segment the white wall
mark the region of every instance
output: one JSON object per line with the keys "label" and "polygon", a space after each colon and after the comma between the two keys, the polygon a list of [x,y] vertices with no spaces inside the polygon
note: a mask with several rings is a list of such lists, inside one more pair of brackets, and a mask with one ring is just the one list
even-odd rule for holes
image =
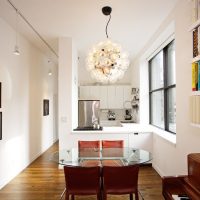
{"label": "white wall", "polygon": [[[57,138],[54,127],[56,123],[53,114],[54,107],[53,102],[53,97],[57,92],[57,67],[51,63],[53,74],[52,76],[48,76],[49,65],[45,56],[37,49],[29,43],[26,39],[19,35],[19,43],[21,55],[17,56],[13,54],[13,51],[15,43],[15,32],[4,20],[0,18],[0,81],[2,84],[2,107],[0,110],[3,114],[3,138],[0,142],[0,189],[6,184],[28,165],[39,155],[45,151]],[[49,99],[50,103],[50,114],[47,116],[43,116],[43,99]]]}
{"label": "white wall", "polygon": [[[155,42],[157,38],[165,35],[167,40],[166,30],[173,22],[175,25],[175,31],[176,65],[176,97],[177,113],[176,122],[177,124],[176,145],[162,138],[156,134],[154,134],[153,141],[153,165],[158,172],[162,175],[166,175],[187,174],[187,154],[194,152],[200,152],[200,147],[199,143],[200,139],[200,129],[190,125],[189,116],[189,97],[191,94],[191,70],[192,48],[192,33],[187,31],[191,24],[191,11],[192,13],[191,5],[191,1],[185,0],[181,0],[177,5],[168,17],[159,28],[152,39],[145,47],[136,61],[134,67],[141,67],[140,79],[140,86],[141,92],[144,87],[145,83],[143,81],[147,80],[148,78],[145,73],[146,72],[142,73],[145,67],[148,68],[147,61],[144,56],[149,50],[153,50],[152,46],[155,46]],[[148,105],[148,91],[145,89],[147,93],[145,95],[145,92],[140,96],[141,100],[141,107],[145,108],[141,112],[141,123],[148,123],[148,113],[146,113],[145,109]],[[161,45],[163,41],[158,45],[157,43],[157,48]]]}

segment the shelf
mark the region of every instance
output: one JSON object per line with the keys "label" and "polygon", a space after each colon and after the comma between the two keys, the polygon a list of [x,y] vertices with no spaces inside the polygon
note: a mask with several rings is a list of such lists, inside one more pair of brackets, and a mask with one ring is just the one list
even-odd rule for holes
{"label": "shelf", "polygon": [[192,59],[192,63],[197,62],[200,60],[200,55],[197,56]]}
{"label": "shelf", "polygon": [[200,124],[197,124],[191,123],[191,127],[192,126],[200,128]]}
{"label": "shelf", "polygon": [[200,91],[192,91],[192,96],[199,95],[200,95]]}
{"label": "shelf", "polygon": [[197,20],[197,21],[190,26],[189,31],[193,31],[196,27],[200,26],[200,19]]}

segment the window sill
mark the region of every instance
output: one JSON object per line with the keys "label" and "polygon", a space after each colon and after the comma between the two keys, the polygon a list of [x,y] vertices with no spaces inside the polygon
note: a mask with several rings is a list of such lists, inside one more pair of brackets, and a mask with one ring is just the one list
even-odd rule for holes
{"label": "window sill", "polygon": [[151,125],[150,124],[151,130],[152,132],[157,135],[169,142],[174,145],[176,145],[176,135],[166,131],[160,129]]}

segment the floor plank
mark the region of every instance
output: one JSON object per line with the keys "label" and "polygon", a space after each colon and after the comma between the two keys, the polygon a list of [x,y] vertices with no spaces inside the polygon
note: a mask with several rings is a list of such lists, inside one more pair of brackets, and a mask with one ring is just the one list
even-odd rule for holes
{"label": "floor plank", "polygon": [[[63,170],[59,169],[56,163],[51,162],[49,159],[51,153],[58,150],[58,142],[50,148],[41,156],[37,159],[8,184],[4,188],[0,190],[0,200],[58,200],[65,186],[64,176],[63,174]],[[145,200],[163,200],[161,192],[161,178],[151,166],[144,166],[140,168],[139,177],[139,189],[141,193]],[[119,196],[109,195],[107,200],[128,200],[130,196],[126,195]],[[84,197],[77,197],[76,200],[95,200],[94,196],[86,196]]]}

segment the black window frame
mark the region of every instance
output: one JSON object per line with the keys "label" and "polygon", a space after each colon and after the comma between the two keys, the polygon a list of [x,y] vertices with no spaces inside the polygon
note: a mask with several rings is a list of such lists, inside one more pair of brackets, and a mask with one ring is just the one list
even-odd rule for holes
{"label": "black window frame", "polygon": [[[149,77],[149,124],[158,128],[174,134],[176,134],[176,132],[171,132],[173,131],[169,130],[169,114],[168,101],[167,96],[169,89],[176,88],[176,84],[177,83],[168,85],[167,83],[168,77],[168,69],[167,71],[168,66],[167,57],[168,57],[167,50],[170,45],[174,42],[174,46],[175,44],[175,40],[173,40],[169,43],[155,55],[150,59],[148,63]],[[151,115],[152,117],[151,97],[154,92],[158,92],[156,91],[163,91],[164,99],[164,128],[152,124],[152,120]],[[151,77],[152,72],[151,67],[151,62],[162,50],[163,52],[163,78],[164,82],[163,83],[163,87],[157,88],[152,90],[151,81]],[[175,81],[176,83],[176,80]]]}

